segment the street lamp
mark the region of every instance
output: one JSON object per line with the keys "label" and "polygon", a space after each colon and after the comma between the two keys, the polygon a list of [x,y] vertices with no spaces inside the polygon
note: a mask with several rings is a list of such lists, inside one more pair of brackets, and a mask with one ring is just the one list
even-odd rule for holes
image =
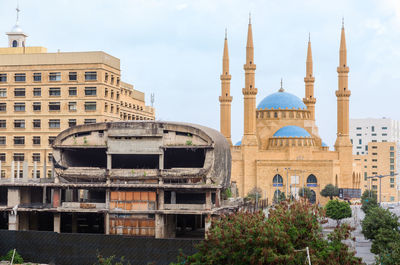
{"label": "street lamp", "polygon": [[391,176],[395,176],[399,174],[397,173],[393,174],[385,175],[380,175],[370,176],[366,178],[379,178],[379,205],[381,205],[381,179],[385,177]]}

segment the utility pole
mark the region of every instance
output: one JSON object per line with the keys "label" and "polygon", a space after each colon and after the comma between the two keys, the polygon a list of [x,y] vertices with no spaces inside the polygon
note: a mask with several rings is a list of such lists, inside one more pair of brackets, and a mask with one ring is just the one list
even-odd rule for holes
{"label": "utility pole", "polygon": [[288,171],[291,169],[289,168],[285,168],[286,172],[287,172],[287,176],[286,189],[286,196],[289,196],[289,192],[288,191],[289,186]]}

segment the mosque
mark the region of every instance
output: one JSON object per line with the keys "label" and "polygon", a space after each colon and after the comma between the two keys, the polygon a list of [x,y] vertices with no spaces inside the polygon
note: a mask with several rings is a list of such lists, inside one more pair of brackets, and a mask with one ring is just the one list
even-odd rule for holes
{"label": "mosque", "polygon": [[320,191],[328,184],[333,184],[346,191],[360,190],[361,172],[354,172],[353,165],[352,144],[349,137],[349,100],[351,92],[348,88],[348,73],[347,56],[344,24],[341,31],[338,73],[338,88],[336,92],[337,102],[337,136],[333,151],[324,143],[318,133],[318,128],[315,122],[315,107],[313,66],[311,44],[309,39],[306,63],[305,94],[302,100],[281,87],[278,91],[266,97],[256,106],[257,89],[255,85],[255,71],[253,38],[251,21],[249,20],[246,50],[246,61],[244,65],[245,77],[245,86],[242,90],[244,101],[244,129],[242,140],[232,146],[231,133],[231,107],[229,61],[227,36],[225,36],[223,56],[223,70],[221,75],[220,118],[220,131],[231,144],[232,162],[232,182],[235,182],[240,196],[244,197],[256,189],[261,196],[270,200],[282,193],[297,197],[300,189],[305,186],[311,189],[313,196],[312,201],[324,203],[326,198],[320,196]]}

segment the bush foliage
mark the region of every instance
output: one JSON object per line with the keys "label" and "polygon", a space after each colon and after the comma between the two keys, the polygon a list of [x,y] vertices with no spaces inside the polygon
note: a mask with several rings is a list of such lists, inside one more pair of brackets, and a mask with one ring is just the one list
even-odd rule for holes
{"label": "bush foliage", "polygon": [[284,201],[276,205],[270,210],[268,218],[261,212],[252,213],[246,212],[239,212],[221,216],[213,221],[204,241],[197,246],[198,252],[191,256],[180,255],[177,264],[263,264],[286,264],[290,265],[305,264],[307,256],[305,248],[309,247],[311,261],[313,265],[325,264],[330,265],[344,264],[348,265],[361,264],[361,260],[354,255],[342,241],[350,237],[351,227],[344,225],[338,227],[325,239],[322,234],[321,223],[326,221],[323,209],[309,203],[305,200],[298,201]]}
{"label": "bush foliage", "polygon": [[327,203],[325,207],[326,211],[326,216],[337,221],[337,225],[339,225],[341,220],[341,219],[348,218],[352,216],[352,212],[349,203],[348,203],[344,201],[340,201],[336,200],[331,200]]}

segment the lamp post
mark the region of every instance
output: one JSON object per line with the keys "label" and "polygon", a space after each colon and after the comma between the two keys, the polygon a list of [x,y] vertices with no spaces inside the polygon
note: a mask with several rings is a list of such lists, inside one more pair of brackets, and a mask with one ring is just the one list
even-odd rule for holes
{"label": "lamp post", "polygon": [[390,176],[395,176],[399,174],[397,173],[393,174],[385,175],[380,175],[370,176],[366,178],[379,178],[379,205],[381,205],[381,182],[382,178],[384,178]]}

